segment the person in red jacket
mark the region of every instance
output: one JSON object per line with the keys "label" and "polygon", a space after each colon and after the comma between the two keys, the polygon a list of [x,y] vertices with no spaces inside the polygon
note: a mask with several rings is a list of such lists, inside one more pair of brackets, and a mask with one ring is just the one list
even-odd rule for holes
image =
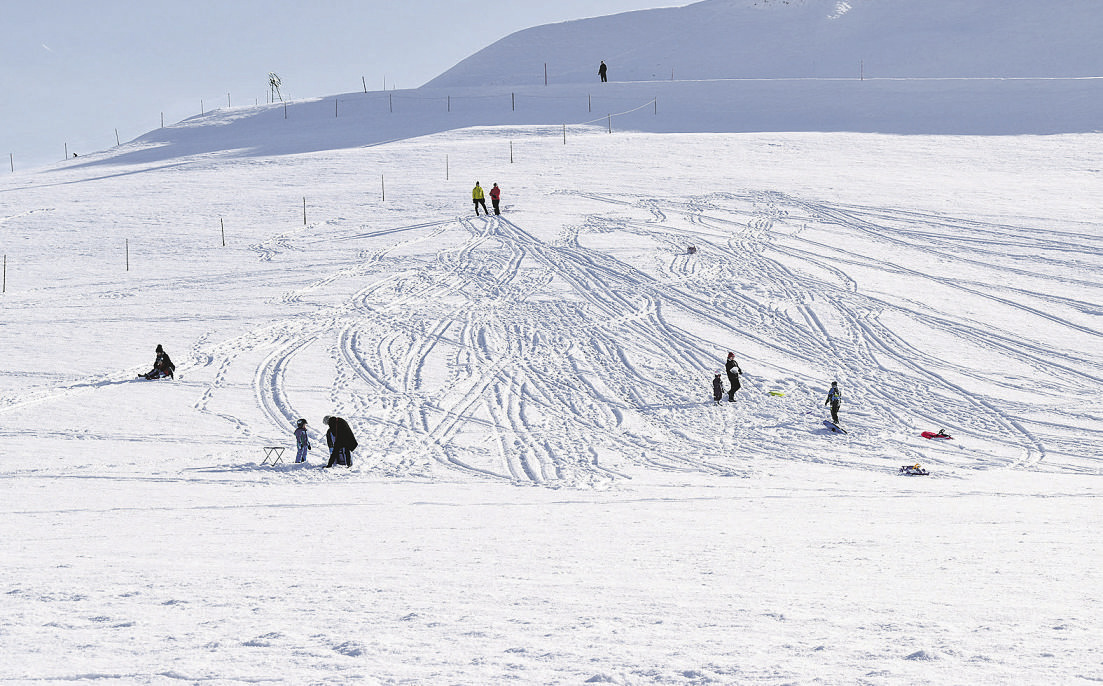
{"label": "person in red jacket", "polygon": [[495,182],[489,193],[492,200],[492,203],[495,215],[500,215],[500,198],[501,190]]}

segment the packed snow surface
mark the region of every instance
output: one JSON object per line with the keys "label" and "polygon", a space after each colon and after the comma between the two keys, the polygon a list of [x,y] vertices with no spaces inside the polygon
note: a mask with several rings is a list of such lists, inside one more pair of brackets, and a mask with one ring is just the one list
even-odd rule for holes
{"label": "packed snow surface", "polygon": [[[667,107],[648,84],[621,85],[603,102],[577,87],[546,92],[513,121],[513,91],[372,93],[206,113],[105,152],[0,179],[0,243],[4,256],[0,390],[1,681],[8,683],[844,684],[1093,683],[1103,680],[1098,576],[1103,415],[1103,239],[1098,208],[1103,138],[1088,127],[1096,82],[1033,81],[1014,97],[987,82],[865,91],[877,127],[744,127],[744,91],[711,84],[675,84],[681,105]],[[979,102],[1003,116],[981,118],[972,107],[938,108],[936,123],[892,115],[899,93],[924,88],[949,103]],[[360,442],[352,468],[326,469],[322,416],[346,417]],[[835,88],[771,80],[764,87],[830,119]],[[744,371],[734,402],[713,403],[711,382],[731,350]],[[470,197],[475,182],[504,189],[501,216],[475,216]],[[291,464],[293,423],[306,417],[314,447],[306,465]],[[142,380],[160,343],[178,365],[175,380]],[[841,384],[843,436],[823,427],[830,381]],[[1053,132],[1044,102],[1068,116]],[[268,446],[286,447],[282,462],[264,464]],[[901,476],[899,467],[919,463],[930,476]],[[954,440],[931,441],[919,434],[941,428]]]}

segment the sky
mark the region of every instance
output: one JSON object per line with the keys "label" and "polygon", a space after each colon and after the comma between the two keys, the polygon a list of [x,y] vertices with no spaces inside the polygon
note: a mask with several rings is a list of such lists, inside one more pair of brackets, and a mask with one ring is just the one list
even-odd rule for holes
{"label": "sky", "polygon": [[5,39],[0,45],[0,153],[9,158],[0,169],[8,172],[53,164],[68,156],[105,149],[137,137],[161,125],[162,113],[166,125],[216,107],[263,103],[268,97],[268,72],[276,72],[282,80],[284,98],[318,97],[352,91],[417,87],[491,43],[514,32],[542,24],[649,8],[689,4],[689,0],[561,0],[555,3],[528,1],[495,3],[466,0],[407,0],[401,3],[325,0],[310,2],[243,0],[147,1],[11,0],[4,5]]}

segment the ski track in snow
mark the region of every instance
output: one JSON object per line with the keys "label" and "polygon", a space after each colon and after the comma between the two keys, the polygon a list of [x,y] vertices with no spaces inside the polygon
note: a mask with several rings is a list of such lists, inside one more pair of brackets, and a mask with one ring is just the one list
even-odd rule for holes
{"label": "ski track in snow", "polygon": [[[249,440],[286,433],[319,356],[335,367],[326,400],[363,433],[358,470],[428,478],[441,473],[526,484],[606,487],[635,468],[736,476],[750,474],[784,442],[792,458],[864,469],[914,461],[967,469],[1010,467],[1073,471],[1096,469],[1093,447],[1103,435],[1098,428],[1069,432],[1054,416],[1084,427],[1098,421],[1099,407],[1077,401],[1098,392],[1103,377],[1083,346],[1060,347],[1064,336],[1099,342],[1097,282],[1084,276],[1098,252],[1093,236],[881,208],[835,205],[768,192],[718,193],[673,202],[645,197],[563,191],[604,208],[549,242],[506,216],[441,218],[369,232],[340,219],[281,233],[252,247],[263,264],[306,253],[323,237],[359,251],[356,260],[278,298],[296,313],[223,342],[200,338],[179,368],[213,370],[194,409],[222,421]],[[996,373],[998,366],[935,357],[915,334],[926,326],[961,345],[1037,372],[1029,383],[1047,417],[1000,396],[1023,382]],[[1044,323],[1045,340],[1031,327],[1004,327],[948,310],[931,312],[928,300],[877,288],[878,281],[910,279],[969,301]],[[129,380],[127,371],[0,398],[0,413]],[[711,405],[709,381],[730,348],[746,371],[735,404]],[[823,396],[832,377],[842,380],[846,436],[833,436],[821,426]],[[233,410],[229,397],[251,367],[251,391],[268,426],[257,427]],[[344,302],[302,309],[338,282],[367,283]],[[919,428],[945,428],[960,438],[954,445],[930,446],[916,440]],[[624,241],[653,247],[624,262],[614,247]],[[1045,273],[1019,266],[1009,249],[1036,256]],[[1069,298],[1067,286],[1089,295]],[[899,260],[876,257],[895,250]]]}
{"label": "ski track in snow", "polygon": [[[426,455],[438,467],[476,477],[539,484],[598,485],[622,477],[620,469],[602,464],[599,453],[652,469],[738,475],[753,469],[763,441],[789,441],[794,458],[881,470],[885,464],[859,464],[834,442],[856,442],[892,461],[924,461],[965,468],[1003,466],[1075,469],[1060,458],[1067,453],[1086,455],[1099,430],[1078,441],[1024,415],[1024,408],[984,392],[990,386],[1008,386],[988,370],[930,356],[885,323],[887,312],[922,321],[986,352],[1015,359],[1043,374],[1034,385],[1062,413],[1065,398],[1092,392],[1101,380],[1091,359],[1008,330],[877,297],[850,268],[906,274],[1046,320],[1049,325],[1099,339],[1100,330],[1023,302],[1029,298],[1058,303],[1058,296],[979,282],[967,270],[1024,272],[1002,263],[1003,253],[981,247],[1020,239],[1024,249],[1077,259],[1085,237],[875,208],[840,207],[767,193],[712,195],[682,203],[584,194],[615,209],[618,217],[596,215],[555,242],[544,241],[505,217],[459,218],[344,236],[340,240],[396,240],[367,250],[349,273],[378,278],[336,313],[326,311],[266,336],[270,351],[254,374],[255,397],[274,427],[288,427],[297,416],[286,377],[300,350],[329,339],[338,373],[331,394],[342,412],[370,428],[370,453],[389,456],[366,467],[394,473],[425,470]],[[748,374],[733,406],[713,407],[705,402],[710,374],[728,348],[740,351],[746,341],[769,355],[739,356]],[[847,245],[855,235],[953,263],[945,270],[928,270],[875,261]],[[815,410],[832,372],[844,379],[846,437],[831,436],[794,399]],[[585,243],[608,232],[657,244],[654,265],[628,264]],[[467,239],[410,262],[396,275],[387,254],[461,228]],[[916,426],[938,426],[960,435],[953,449],[917,446]],[[272,260],[283,250],[298,249],[292,236],[266,242],[261,259]],[[1099,289],[1094,282],[1062,276],[1060,271],[1042,280]],[[810,223],[837,237],[831,242],[811,237]],[[791,393],[788,399],[765,394],[775,386]],[[868,379],[862,387],[847,387],[846,377]],[[1088,303],[1064,298],[1062,302],[1086,311]],[[858,407],[865,411],[861,421],[847,421]],[[697,256],[684,254],[689,242],[700,247]],[[727,437],[716,445],[704,438],[716,435]]]}

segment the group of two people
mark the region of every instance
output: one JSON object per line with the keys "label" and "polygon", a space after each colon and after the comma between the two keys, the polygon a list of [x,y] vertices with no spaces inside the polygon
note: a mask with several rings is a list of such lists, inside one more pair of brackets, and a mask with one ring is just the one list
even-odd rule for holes
{"label": "group of two people", "polygon": [[[334,416],[325,416],[323,421],[328,427],[326,434],[327,444],[330,450],[330,459],[325,468],[329,468],[336,464],[352,468],[352,452],[357,448],[358,444],[348,423],[342,418]],[[296,463],[305,463],[307,459],[307,453],[311,448],[306,427],[308,423],[306,419],[299,419],[294,433],[297,446]]]}
{"label": "group of two people", "polygon": [[[729,383],[728,398],[729,402],[734,402],[734,395],[741,387],[739,379],[739,375],[743,373],[735,359],[733,352],[729,352],[727,356],[727,360],[725,364],[725,370]],[[721,376],[722,372],[717,372],[713,380],[713,395],[715,404],[720,404],[724,391],[723,382]]]}

